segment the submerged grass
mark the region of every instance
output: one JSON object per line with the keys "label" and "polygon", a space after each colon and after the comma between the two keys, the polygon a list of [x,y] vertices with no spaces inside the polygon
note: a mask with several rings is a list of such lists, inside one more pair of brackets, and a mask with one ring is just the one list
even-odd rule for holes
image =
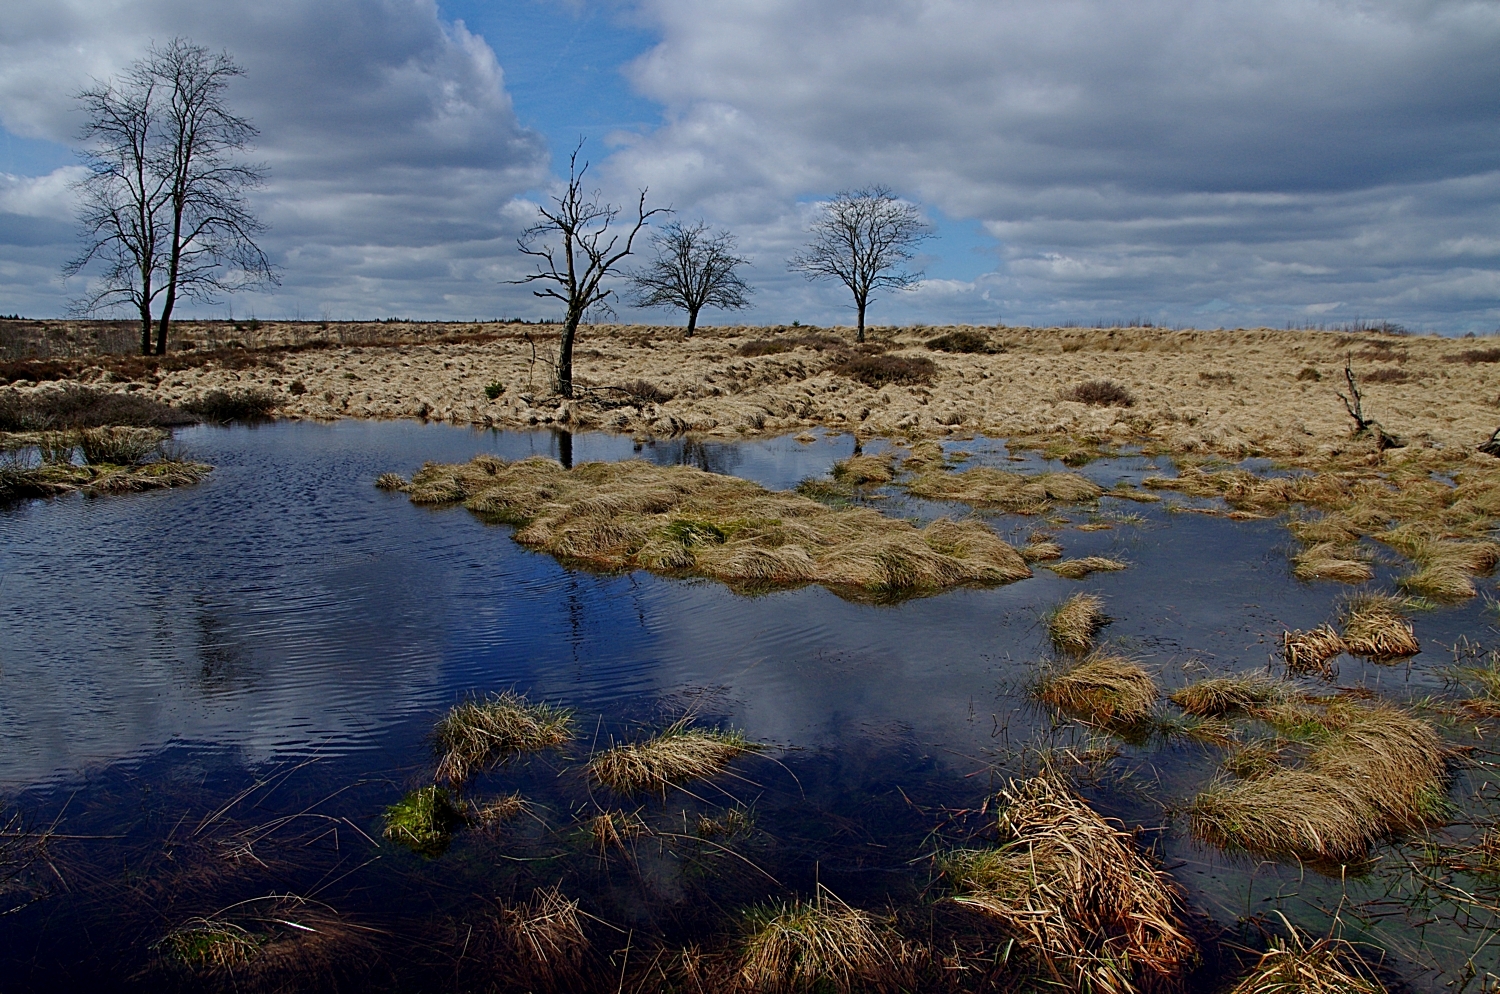
{"label": "submerged grass", "polygon": [[1069,579],[1081,579],[1095,572],[1121,571],[1128,568],[1128,563],[1104,557],[1091,556],[1057,562],[1047,567],[1059,575]]}
{"label": "submerged grass", "polygon": [[723,771],[732,760],[747,752],[758,750],[760,746],[749,742],[738,732],[691,728],[684,718],[659,734],[642,742],[617,745],[593,756],[588,763],[589,776],[597,783],[623,795],[656,792],[665,794],[668,788],[693,780],[706,779]]}
{"label": "submerged grass", "polygon": [[421,504],[461,503],[484,518],[517,524],[516,541],[569,561],[606,569],[644,569],[669,575],[701,575],[749,590],[817,583],[850,597],[881,598],[936,592],[962,585],[1012,582],[1032,575],[1022,557],[981,521],[938,519],[922,529],[866,508],[835,508],[800,494],[768,491],[748,481],[681,466],[659,466],[641,461],[583,464],[568,471],[552,460],[533,458],[514,463],[483,455],[466,465],[425,465],[407,488],[411,501]]}
{"label": "submerged grass", "polygon": [[1342,636],[1329,625],[1325,624],[1315,629],[1307,631],[1297,630],[1284,632],[1282,638],[1282,655],[1289,672],[1328,675],[1332,673],[1331,660],[1349,650]]}
{"label": "submerged grass", "polygon": [[1296,578],[1303,581],[1330,580],[1353,584],[1366,582],[1373,578],[1374,570],[1371,564],[1360,558],[1357,547],[1331,542],[1322,542],[1314,545],[1293,556],[1293,573]]}
{"label": "submerged grass", "polygon": [[820,885],[815,900],[754,907],[744,914],[745,932],[739,965],[739,979],[750,990],[760,992],[828,991],[847,994],[868,982],[877,981],[891,970],[894,961],[873,916],[845,904]]}
{"label": "submerged grass", "polygon": [[507,761],[517,754],[544,750],[562,745],[571,737],[572,712],[543,703],[531,704],[522,695],[506,692],[483,699],[469,700],[454,706],[434,729],[434,745],[440,757],[436,778],[460,789],[473,774]]}
{"label": "submerged grass", "polygon": [[529,900],[502,908],[496,919],[496,927],[502,942],[516,958],[523,974],[534,984],[550,989],[566,989],[557,986],[578,981],[583,960],[590,947],[583,927],[578,902],[565,897],[557,886],[536,890]]}
{"label": "submerged grass", "polygon": [[1412,625],[1401,613],[1403,602],[1396,598],[1378,594],[1362,594],[1351,598],[1345,604],[1343,622],[1343,640],[1350,654],[1378,660],[1405,658],[1420,653],[1420,645],[1414,635]]}
{"label": "submerged grass", "polygon": [[245,964],[258,952],[264,939],[229,920],[200,917],[188,920],[167,934],[157,945],[158,950],[173,961],[194,970],[232,970]]}
{"label": "submerged grass", "polygon": [[1045,975],[1068,988],[1100,994],[1128,994],[1139,986],[1172,986],[1197,959],[1197,949],[1180,921],[1181,900],[1175,885],[1138,852],[1131,835],[1109,824],[1053,775],[1013,782],[999,795],[1001,844],[996,848],[950,852],[939,857],[938,866],[956,892],[952,900],[1002,921]]}
{"label": "submerged grass", "polygon": [[1070,597],[1051,611],[1047,618],[1047,627],[1052,641],[1059,649],[1081,655],[1092,648],[1095,635],[1109,621],[1103,610],[1103,601],[1097,595],[1080,593]]}
{"label": "submerged grass", "polygon": [[428,786],[411,792],[385,811],[384,836],[403,845],[422,855],[434,857],[442,854],[448,847],[453,829],[462,823],[463,813],[453,803],[447,791],[438,786]]}
{"label": "submerged grass", "polygon": [[1218,780],[1197,796],[1192,807],[1192,829],[1198,838],[1223,848],[1340,862],[1358,859],[1380,838],[1433,823],[1445,812],[1445,774],[1442,742],[1431,726],[1393,707],[1337,701],[1326,704],[1320,714],[1308,704],[1258,713],[1274,723],[1298,722],[1312,741],[1305,759],[1298,768],[1269,763],[1247,778]]}
{"label": "submerged grass", "polygon": [[1036,691],[1040,700],[1095,725],[1132,724],[1148,719],[1159,692],[1152,678],[1140,665],[1126,658],[1095,653],[1061,673],[1044,677]]}

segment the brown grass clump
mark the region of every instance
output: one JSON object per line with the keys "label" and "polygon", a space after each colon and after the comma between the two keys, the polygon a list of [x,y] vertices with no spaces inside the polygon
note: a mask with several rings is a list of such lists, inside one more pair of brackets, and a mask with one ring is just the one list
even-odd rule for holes
{"label": "brown grass clump", "polygon": [[966,354],[985,354],[1004,351],[992,345],[987,336],[975,331],[961,329],[931,339],[926,342],[927,348],[937,351]]}
{"label": "brown grass clump", "polygon": [[1127,563],[1103,557],[1091,556],[1057,562],[1047,567],[1059,575],[1069,579],[1081,579],[1095,572],[1124,570],[1129,567]]}
{"label": "brown grass clump", "polygon": [[1197,960],[1197,949],[1179,921],[1181,899],[1173,882],[1138,853],[1131,835],[1109,824],[1053,776],[1046,775],[1014,782],[999,795],[1004,805],[998,820],[1003,842],[995,849],[955,851],[940,858],[938,865],[957,893],[951,900],[1001,920],[1044,973],[1069,988],[1101,994],[1128,994],[1141,986],[1170,986]]}
{"label": "brown grass clump", "polygon": [[1072,473],[1050,473],[1028,475],[987,467],[978,467],[961,472],[934,471],[921,473],[906,486],[911,495],[927,499],[953,501],[1020,514],[1041,514],[1057,503],[1091,502],[1104,494],[1103,488],[1083,477]]}
{"label": "brown grass clump", "polygon": [[649,792],[666,793],[667,788],[692,780],[709,778],[723,771],[732,760],[747,752],[757,750],[759,746],[746,740],[741,733],[689,728],[688,719],[683,719],[656,736],[642,742],[617,745],[591,758],[588,763],[588,772],[594,781],[620,794],[628,795]]}
{"label": "brown grass clump", "polygon": [[1325,624],[1310,631],[1285,631],[1282,636],[1283,656],[1289,671],[1295,673],[1312,672],[1326,675],[1331,672],[1330,660],[1349,650],[1343,638],[1330,626]]}
{"label": "brown grass clump", "polygon": [[1090,380],[1075,385],[1061,392],[1061,399],[1097,406],[1133,407],[1136,401],[1132,393],[1124,386],[1109,380]]}
{"label": "brown grass clump", "polygon": [[0,501],[16,499],[49,497],[76,491],[92,496],[138,492],[190,485],[201,481],[212,470],[211,466],[182,460],[163,458],[137,465],[80,465],[64,462],[48,462],[34,467],[0,455]]}
{"label": "brown grass clump", "polygon": [[1248,975],[1231,990],[1228,994],[1386,994],[1386,988],[1347,941],[1325,937],[1309,945],[1294,929],[1290,943],[1275,937]]}
{"label": "brown grass clump", "polygon": [[536,890],[530,900],[502,908],[497,918],[497,927],[502,941],[516,956],[529,978],[540,985],[550,988],[558,984],[577,980],[583,960],[590,946],[582,925],[578,902],[568,900],[555,886]]}
{"label": "brown grass clump", "polygon": [[831,474],[835,480],[850,485],[881,484],[890,482],[894,475],[893,465],[894,453],[884,455],[856,455],[835,463]]}
{"label": "brown grass clump", "polygon": [[1049,614],[1047,622],[1050,637],[1056,646],[1065,651],[1081,654],[1092,648],[1094,636],[1109,620],[1103,611],[1103,601],[1095,595],[1079,593],[1071,596]]}
{"label": "brown grass clump", "polygon": [[571,736],[572,712],[543,703],[533,704],[514,692],[506,692],[483,699],[469,700],[454,706],[433,730],[434,744],[440,756],[436,779],[460,788],[475,773],[507,761],[517,754],[562,746]]}
{"label": "brown grass clump", "polygon": [[484,803],[471,803],[468,819],[469,824],[484,830],[494,830],[518,816],[531,810],[531,805],[517,792],[498,797]]}
{"label": "brown grass clump", "polygon": [[[1444,766],[1441,740],[1431,726],[1395,708],[1338,702],[1328,704],[1319,718],[1309,722],[1307,705],[1295,709],[1304,728],[1311,724],[1313,744],[1299,767],[1274,766],[1246,779],[1217,781],[1195,799],[1190,820],[1196,837],[1223,848],[1341,862],[1360,858],[1374,841],[1394,833],[1424,826],[1440,818],[1445,806]],[[1261,715],[1275,722],[1279,717],[1266,711]]]}
{"label": "brown grass clump", "polygon": [[377,488],[388,491],[404,491],[408,486],[406,479],[399,474],[392,472],[387,472],[379,475],[374,483]]}
{"label": "brown grass clump", "polygon": [[1138,664],[1126,658],[1095,653],[1079,662],[1063,673],[1045,678],[1039,686],[1038,697],[1044,702],[1096,725],[1132,724],[1149,718],[1159,692],[1150,675]]}
{"label": "brown grass clump", "polygon": [[587,821],[585,828],[599,853],[603,855],[611,849],[626,851],[628,840],[648,832],[647,827],[639,816],[621,811],[605,811]]}
{"label": "brown grass clump", "polygon": [[1186,712],[1200,716],[1215,717],[1263,705],[1283,702],[1293,693],[1288,685],[1258,673],[1242,673],[1230,676],[1203,680],[1178,690],[1170,695],[1170,700]]}
{"label": "brown grass clump", "polygon": [[889,385],[913,386],[931,384],[937,373],[937,368],[931,359],[924,357],[912,357],[880,354],[859,356],[842,363],[832,369],[835,374],[853,379],[869,387],[877,389]]}
{"label": "brown grass clump", "polygon": [[745,590],[818,583],[846,595],[869,598],[931,593],[962,585],[1011,582],[1032,575],[1022,558],[982,522],[940,519],[921,529],[866,508],[836,508],[796,493],[770,492],[748,481],[681,466],[659,466],[641,461],[583,464],[568,472],[554,461],[534,458],[514,463],[483,455],[469,464],[422,467],[409,486],[410,500],[420,504],[462,503],[487,519],[517,524],[516,541],[568,561],[606,569],[646,569],[667,575],[703,575]]}
{"label": "brown grass clump", "polygon": [[1033,563],[1058,559],[1062,557],[1064,551],[1061,545],[1053,541],[1047,540],[1030,542],[1018,551],[1022,558],[1029,563]]}
{"label": "brown grass clump", "polygon": [[1309,581],[1325,579],[1354,584],[1366,582],[1374,577],[1373,566],[1358,557],[1358,549],[1325,541],[1304,550],[1293,557],[1293,574],[1298,580]]}
{"label": "brown grass clump", "polygon": [[1361,595],[1351,599],[1345,607],[1343,639],[1348,652],[1354,655],[1380,660],[1405,658],[1420,653],[1420,646],[1413,632],[1412,625],[1399,612],[1401,601],[1381,595]]}
{"label": "brown grass clump", "polygon": [[821,885],[814,901],[754,907],[745,913],[745,933],[739,967],[739,977],[749,990],[761,992],[832,991],[847,994],[866,982],[876,981],[889,971],[894,962],[872,915],[847,905]]}

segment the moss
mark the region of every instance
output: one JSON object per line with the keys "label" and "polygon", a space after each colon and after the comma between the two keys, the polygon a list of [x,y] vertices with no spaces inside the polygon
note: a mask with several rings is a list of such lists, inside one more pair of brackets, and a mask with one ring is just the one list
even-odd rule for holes
{"label": "moss", "polygon": [[446,851],[451,840],[452,830],[462,823],[462,813],[453,803],[447,791],[437,786],[428,786],[411,792],[385,811],[384,836],[424,856],[435,857]]}

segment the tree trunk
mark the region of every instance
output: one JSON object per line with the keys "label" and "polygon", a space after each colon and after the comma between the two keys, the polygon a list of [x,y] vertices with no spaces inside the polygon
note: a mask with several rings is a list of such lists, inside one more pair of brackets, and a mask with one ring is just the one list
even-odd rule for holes
{"label": "tree trunk", "polygon": [[581,321],[582,314],[569,311],[559,345],[556,379],[557,393],[568,400],[573,398],[572,368],[573,347],[578,327]]}
{"label": "tree trunk", "polygon": [[694,335],[698,313],[697,309],[688,309],[688,320],[685,337],[690,338]]}
{"label": "tree trunk", "polygon": [[163,310],[160,316],[157,329],[156,344],[156,355],[165,355],[167,351],[167,342],[169,323],[176,297],[169,286]]}
{"label": "tree trunk", "polygon": [[866,302],[860,299],[857,303],[858,315],[856,343],[865,343],[865,324]]}
{"label": "tree trunk", "polygon": [[141,320],[141,354],[148,357],[152,351],[151,327],[152,323],[149,307],[144,305],[140,308]]}

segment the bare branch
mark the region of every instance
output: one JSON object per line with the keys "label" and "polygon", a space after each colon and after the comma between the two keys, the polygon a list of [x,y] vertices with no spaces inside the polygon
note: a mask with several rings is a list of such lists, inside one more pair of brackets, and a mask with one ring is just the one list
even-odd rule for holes
{"label": "bare branch", "polygon": [[734,254],[734,237],[727,231],[710,232],[703,220],[690,227],[672,221],[653,237],[657,255],[646,269],[632,276],[633,302],[640,307],[667,306],[685,310],[688,316],[687,335],[693,335],[699,313],[705,306],[720,309],[741,309],[749,306],[748,295],[754,291],[734,270],[748,261]]}

